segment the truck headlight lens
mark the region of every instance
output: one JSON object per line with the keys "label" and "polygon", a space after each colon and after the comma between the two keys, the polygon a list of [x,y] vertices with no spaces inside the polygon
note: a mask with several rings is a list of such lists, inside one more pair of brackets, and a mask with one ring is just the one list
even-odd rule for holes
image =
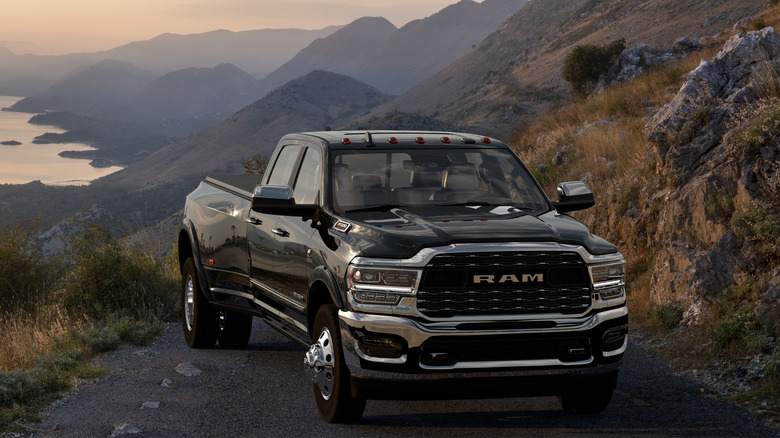
{"label": "truck headlight lens", "polygon": [[617,263],[613,263],[601,265],[589,266],[589,267],[592,282],[597,288],[599,283],[620,281],[624,281],[625,273],[625,262],[619,262]]}
{"label": "truck headlight lens", "polygon": [[416,293],[421,274],[420,270],[395,269],[352,266],[348,269],[347,276],[348,287],[353,292],[353,296],[358,302],[373,304],[396,304],[400,298],[399,295],[412,295]]}

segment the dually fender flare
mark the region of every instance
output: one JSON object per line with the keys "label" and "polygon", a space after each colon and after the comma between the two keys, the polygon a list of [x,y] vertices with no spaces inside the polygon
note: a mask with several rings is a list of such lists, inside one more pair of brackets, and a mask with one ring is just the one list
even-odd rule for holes
{"label": "dually fender flare", "polygon": [[[197,234],[194,224],[190,219],[184,218],[182,222],[182,231],[185,231],[188,236],[190,242],[190,246],[192,250],[192,255],[201,288],[201,291],[205,297],[210,300],[213,299],[208,286],[209,285],[201,259],[200,254],[201,254],[199,245],[196,238]],[[181,260],[182,263],[185,260]]]}
{"label": "dually fender flare", "polygon": [[332,269],[321,265],[314,268],[308,282],[310,291],[312,287],[317,281],[324,283],[326,286],[330,295],[333,304],[342,309],[344,308],[344,302],[339,287]]}

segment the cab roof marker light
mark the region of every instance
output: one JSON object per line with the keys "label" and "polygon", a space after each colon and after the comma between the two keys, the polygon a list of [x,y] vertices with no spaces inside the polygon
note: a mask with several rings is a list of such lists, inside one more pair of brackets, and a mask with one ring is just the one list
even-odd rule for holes
{"label": "cab roof marker light", "polygon": [[422,137],[416,137],[415,139],[416,143],[420,144],[424,144],[425,143],[425,139]]}
{"label": "cab roof marker light", "polygon": [[345,137],[341,141],[344,145],[348,145],[351,144],[351,140],[350,139]]}
{"label": "cab roof marker light", "polygon": [[483,137],[482,140],[482,142],[486,144],[490,144],[491,143],[491,139],[488,137]]}
{"label": "cab roof marker light", "polygon": [[390,137],[388,140],[389,143],[392,144],[396,144],[398,143],[398,139],[395,137]]}
{"label": "cab roof marker light", "polygon": [[449,137],[445,136],[441,138],[441,142],[445,144],[447,144],[451,143],[451,141]]}

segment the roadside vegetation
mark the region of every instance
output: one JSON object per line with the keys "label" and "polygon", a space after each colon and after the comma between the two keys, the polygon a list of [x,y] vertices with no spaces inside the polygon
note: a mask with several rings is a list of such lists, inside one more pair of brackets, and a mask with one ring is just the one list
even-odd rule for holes
{"label": "roadside vegetation", "polygon": [[40,412],[63,392],[77,387],[83,379],[102,377],[107,371],[92,362],[98,354],[115,349],[126,343],[144,346],[161,333],[164,320],[176,312],[178,301],[178,273],[175,251],[165,260],[156,259],[140,248],[129,248],[109,232],[93,224],[87,224],[64,245],[61,254],[47,259],[41,256],[35,245],[35,237],[39,231],[33,222],[0,228],[0,256],[4,262],[0,266],[0,434],[25,431],[40,419]]}
{"label": "roadside vegetation", "polygon": [[[658,171],[645,130],[646,117],[655,110],[670,102],[684,82],[686,73],[696,68],[702,59],[711,59],[729,36],[725,34],[720,40],[699,52],[644,73],[634,81],[609,87],[599,94],[581,97],[518,128],[510,142],[553,200],[558,182],[584,179],[595,193],[598,205],[608,206],[607,211],[590,209],[576,214],[594,233],[618,243],[628,262],[628,303],[633,336],[681,374],[705,383],[706,390],[747,407],[778,425],[780,421],[780,345],[757,320],[756,309],[780,260],[780,201],[734,206],[732,192],[707,200],[707,212],[728,227],[743,242],[749,240],[756,255],[751,262],[767,269],[725,289],[709,307],[703,319],[707,324],[692,326],[682,324],[685,307],[677,303],[657,303],[651,297],[650,285],[658,251],[653,240],[663,199],[641,199],[640,193],[645,186],[660,185],[673,189],[685,183],[689,175],[675,174],[663,176]],[[777,147],[780,121],[780,76],[773,72],[765,83],[763,100],[731,128],[731,146],[746,154],[755,153],[768,144]],[[780,7],[774,4],[743,31],[780,23]],[[721,392],[717,387],[730,380],[749,381],[738,391]],[[706,124],[709,116],[705,107],[691,118]],[[581,83],[586,96],[594,82],[590,76],[583,76]],[[746,369],[760,373],[761,378],[739,375]],[[762,358],[762,365],[751,367],[757,356]],[[637,208],[648,214],[636,214]]]}

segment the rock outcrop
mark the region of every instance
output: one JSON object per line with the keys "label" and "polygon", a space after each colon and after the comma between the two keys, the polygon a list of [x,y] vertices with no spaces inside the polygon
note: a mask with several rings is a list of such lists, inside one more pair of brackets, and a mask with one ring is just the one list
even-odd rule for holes
{"label": "rock outcrop", "polygon": [[[769,260],[758,261],[748,239],[739,238],[730,227],[729,217],[752,203],[765,204],[777,201],[780,151],[776,139],[759,148],[744,146],[732,130],[745,122],[745,114],[756,114],[770,92],[780,67],[780,37],[771,27],[760,30],[733,36],[711,61],[704,61],[690,73],[674,100],[648,119],[646,127],[656,162],[656,169],[666,186],[646,190],[642,195],[658,199],[661,205],[655,239],[660,250],[651,282],[653,300],[658,303],[675,302],[689,306],[684,319],[689,323],[697,322],[702,311],[728,287],[749,275],[763,274]],[[776,274],[757,312],[761,322],[771,332],[780,330],[780,274]]]}
{"label": "rock outcrop", "polygon": [[649,45],[641,43],[626,49],[619,55],[615,65],[610,68],[608,72],[600,77],[592,93],[596,94],[603,91],[607,85],[614,85],[632,80],[638,77],[646,68],[680,58],[692,51],[700,48],[699,40],[695,38],[681,37],[676,40],[674,46],[667,49],[653,49]]}

